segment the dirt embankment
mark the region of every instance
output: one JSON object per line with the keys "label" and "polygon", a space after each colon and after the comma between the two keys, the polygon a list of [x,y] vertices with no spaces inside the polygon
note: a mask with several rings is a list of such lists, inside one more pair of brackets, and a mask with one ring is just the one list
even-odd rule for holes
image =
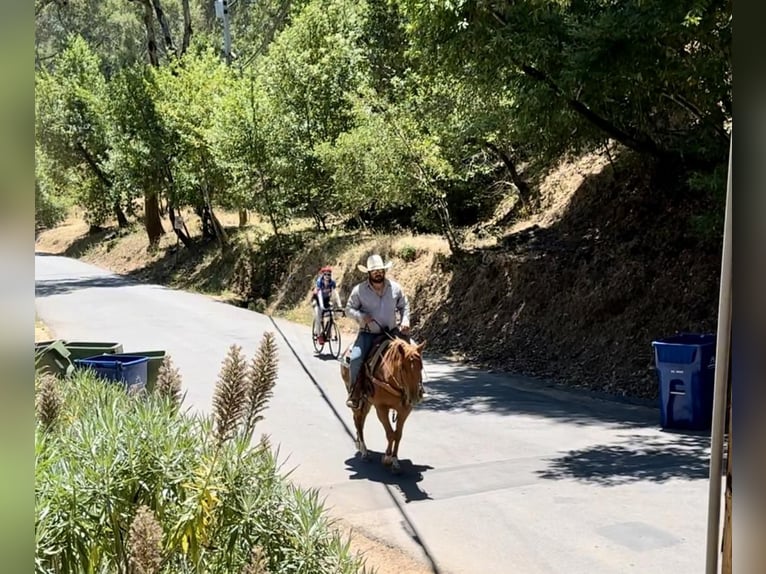
{"label": "dirt embankment", "polygon": [[445,242],[440,237],[419,235],[318,234],[296,223],[290,233],[289,255],[277,255],[275,241],[258,222],[242,230],[236,230],[236,214],[221,214],[224,225],[230,225],[235,247],[222,257],[213,243],[195,253],[176,251],[172,234],[166,235],[158,252],[147,254],[145,237],[139,229],[116,237],[111,230],[90,238],[78,236],[76,224],[45,232],[38,238],[38,249],[71,254],[138,278],[223,296],[241,304],[307,323],[312,319],[307,299],[317,269],[324,264],[333,265],[344,302],[354,284],[364,278],[355,267],[374,251],[395,262],[391,273],[409,294],[416,337],[427,339],[430,350],[492,367],[548,378],[571,386],[647,399],[657,396],[650,341],[680,331],[714,331],[720,266],[720,240],[714,234],[700,235],[693,223],[695,215],[711,209],[700,196],[684,191],[686,183],[628,158],[614,167],[605,156],[594,154],[562,165],[542,180],[540,206],[531,216],[508,227],[492,224],[505,220],[501,212],[482,227],[483,239],[469,238],[470,252],[460,257],[450,256]]}
{"label": "dirt embankment", "polygon": [[560,201],[562,193],[553,193],[556,215],[539,218],[539,227],[533,225],[504,237],[500,247],[476,252],[461,259],[440,260],[430,280],[420,285],[412,297],[418,301],[418,328],[437,350],[462,353],[471,360],[500,368],[553,379],[572,386],[615,394],[646,398],[657,397],[651,341],[680,331],[715,332],[720,264],[720,239],[705,239],[694,226],[694,215],[710,208],[696,195],[677,191],[684,187],[667,174],[661,177],[639,165],[627,164],[615,174],[610,166],[584,177],[563,205]]}

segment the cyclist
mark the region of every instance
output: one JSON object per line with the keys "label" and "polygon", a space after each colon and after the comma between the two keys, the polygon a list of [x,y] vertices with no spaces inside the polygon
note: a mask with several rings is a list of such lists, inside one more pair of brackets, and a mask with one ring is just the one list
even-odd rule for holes
{"label": "cyclist", "polygon": [[317,336],[317,341],[320,345],[326,343],[322,334],[322,317],[324,310],[332,308],[333,302],[337,308],[342,308],[342,306],[335,281],[332,277],[332,268],[329,266],[325,266],[320,269],[320,274],[316,281],[311,300],[315,318],[314,325],[315,336]]}

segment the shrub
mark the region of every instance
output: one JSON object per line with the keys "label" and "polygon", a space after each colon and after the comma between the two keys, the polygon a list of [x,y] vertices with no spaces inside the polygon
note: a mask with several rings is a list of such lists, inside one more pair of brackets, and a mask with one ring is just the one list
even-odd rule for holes
{"label": "shrub", "polygon": [[417,252],[415,247],[408,245],[401,247],[398,253],[399,258],[406,262],[410,262],[414,261],[417,257]]}
{"label": "shrub", "polygon": [[[115,572],[177,573],[182,572],[228,573],[242,572],[297,573],[362,573],[361,559],[351,554],[348,545],[327,519],[317,491],[294,487],[280,475],[276,456],[265,439],[252,446],[253,429],[267,403],[276,379],[276,347],[272,336],[267,333],[255,358],[245,367],[238,347],[232,347],[224,364],[216,391],[220,408],[210,417],[179,410],[177,384],[169,384],[170,392],[147,395],[127,394],[122,387],[99,380],[89,372],[77,371],[70,380],[55,387],[49,378],[37,385],[37,393],[47,393],[37,404],[56,404],[56,415],[38,421],[35,437],[36,548],[35,569],[36,573]],[[226,394],[241,376],[246,392]],[[245,406],[237,411],[221,401],[242,400]]]}

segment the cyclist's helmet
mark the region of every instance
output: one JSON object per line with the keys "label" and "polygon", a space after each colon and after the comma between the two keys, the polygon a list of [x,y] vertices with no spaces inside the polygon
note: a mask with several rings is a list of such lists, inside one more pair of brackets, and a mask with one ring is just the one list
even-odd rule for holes
{"label": "cyclist's helmet", "polygon": [[323,275],[331,276],[332,274],[332,268],[329,266],[325,266],[320,269],[320,274]]}

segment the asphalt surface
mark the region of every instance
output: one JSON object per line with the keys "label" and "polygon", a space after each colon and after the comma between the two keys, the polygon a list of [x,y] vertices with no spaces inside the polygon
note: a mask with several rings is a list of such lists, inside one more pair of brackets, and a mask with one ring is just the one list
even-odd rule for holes
{"label": "asphalt surface", "polygon": [[236,342],[251,357],[266,330],[276,333],[279,350],[279,377],[273,398],[258,431],[269,434],[296,483],[321,489],[329,509],[367,534],[398,547],[438,572],[463,574],[516,573],[610,574],[623,572],[696,574],[704,570],[709,442],[707,434],[664,432],[659,429],[657,409],[594,399],[580,394],[552,389],[529,379],[480,371],[433,358],[425,362],[429,397],[408,419],[399,453],[403,472],[395,477],[376,460],[386,440],[374,413],[367,419],[366,440],[374,461],[364,463],[355,455],[352,420],[336,360],[314,354],[309,328],[217,302],[206,296],[135,283],[78,260],[36,254],[36,308],[39,316],[58,337],[70,340],[122,342],[125,352],[163,349],[171,354],[183,377],[187,405],[209,412],[215,380],[228,347]]}

